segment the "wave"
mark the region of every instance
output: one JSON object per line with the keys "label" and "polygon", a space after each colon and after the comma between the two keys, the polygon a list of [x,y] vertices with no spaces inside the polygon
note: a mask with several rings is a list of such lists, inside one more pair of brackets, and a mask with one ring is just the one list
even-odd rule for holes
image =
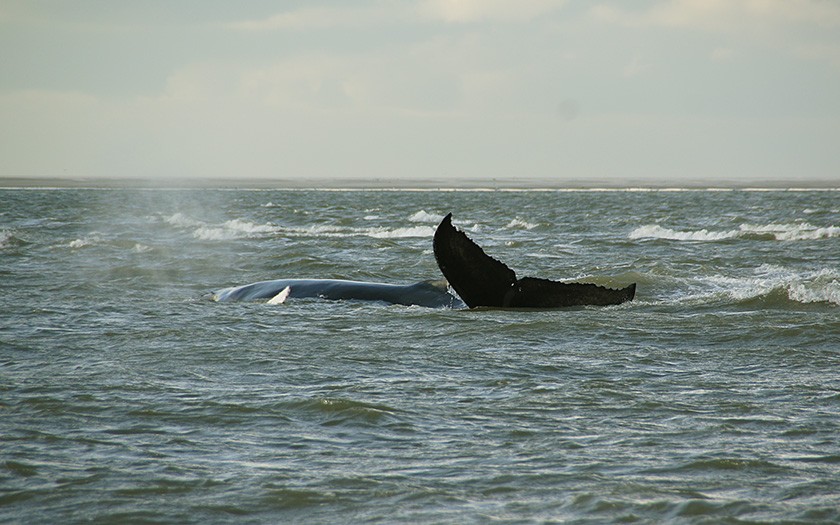
{"label": "wave", "polygon": [[79,249],[100,244],[104,241],[103,240],[100,234],[93,232],[91,235],[73,240],[67,244],[68,247],[74,249]]}
{"label": "wave", "polygon": [[14,231],[4,230],[0,232],[0,249],[10,248],[20,246],[26,244],[26,241],[16,236]]}
{"label": "wave", "polygon": [[759,301],[765,307],[781,307],[795,305],[822,303],[840,305],[840,270],[826,268],[808,272],[799,272],[773,265],[762,265],[754,270],[754,277],[732,277],[717,275],[703,278],[701,283],[708,291],[691,294],[684,297],[683,301],[704,301],[723,299],[747,304]]}
{"label": "wave", "polygon": [[714,241],[732,238],[736,235],[736,232],[710,232],[706,229],[695,231],[683,232],[674,230],[657,225],[646,225],[634,229],[628,236],[629,239],[636,240],[648,238],[657,239],[689,241]]}
{"label": "wave", "polygon": [[[189,217],[179,212],[162,220],[168,224],[181,229],[192,230],[192,236],[197,239],[207,241],[218,241],[275,236],[296,237],[319,237],[340,238],[366,236],[373,238],[398,238],[431,237],[434,233],[434,227],[423,225],[405,227],[389,228],[379,226],[363,228],[325,224],[315,224],[307,226],[284,226],[271,223],[257,223],[242,219],[232,219],[219,224],[209,224]],[[414,222],[422,222],[423,218],[416,213]],[[77,248],[84,244],[86,240],[80,239]]]}
{"label": "wave", "polygon": [[511,229],[520,229],[531,230],[539,226],[537,224],[528,222],[516,217],[507,224],[504,228]]}
{"label": "wave", "polygon": [[234,219],[225,222],[220,227],[212,227],[202,226],[197,228],[194,233],[194,237],[203,240],[227,240],[245,237],[260,236],[264,234],[268,234],[275,233],[279,228],[269,223],[263,224],[259,224],[239,219]]}
{"label": "wave", "polygon": [[190,227],[201,226],[205,224],[201,221],[199,221],[191,218],[180,212],[178,212],[168,217],[164,218],[164,221],[169,224],[176,227],[183,227],[185,228]]}
{"label": "wave", "polygon": [[276,408],[286,415],[290,412],[297,412],[299,417],[320,419],[325,426],[346,425],[370,425],[380,423],[385,419],[394,417],[398,411],[388,405],[368,403],[344,398],[327,397],[323,398],[302,399],[284,402]]}
{"label": "wave", "polygon": [[743,224],[736,230],[712,231],[705,229],[689,231],[680,231],[657,225],[646,225],[636,228],[627,235],[630,240],[650,239],[658,239],[684,241],[717,241],[742,238],[764,238],[773,240],[784,241],[816,240],[829,238],[840,237],[840,227],[833,226],[823,227],[817,227],[807,223],[795,223],[793,224],[773,224],[763,225]]}
{"label": "wave", "polygon": [[[422,209],[412,214],[408,219],[409,221],[415,223],[423,223],[434,224],[435,226],[441,222],[444,216],[439,214],[430,213],[423,209]],[[537,224],[528,222],[523,219],[516,217],[509,222],[505,227],[506,229],[531,230],[540,226]],[[469,225],[469,223],[456,221],[456,224],[463,226]],[[477,229],[477,225],[472,226],[472,230]]]}
{"label": "wave", "polygon": [[435,229],[428,226],[419,226],[415,227],[398,228],[391,230],[382,228],[370,229],[362,234],[374,238],[396,238],[431,237],[434,235]]}
{"label": "wave", "polygon": [[430,223],[438,224],[443,218],[443,215],[431,214],[421,209],[421,210],[411,215],[408,220],[411,222]]}

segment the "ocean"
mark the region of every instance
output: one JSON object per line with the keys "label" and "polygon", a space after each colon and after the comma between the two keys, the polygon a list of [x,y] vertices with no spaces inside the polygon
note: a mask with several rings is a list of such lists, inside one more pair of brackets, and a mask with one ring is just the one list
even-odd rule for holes
{"label": "ocean", "polygon": [[[836,190],[559,190],[485,191],[0,188],[0,523],[505,523],[840,523],[840,193]],[[431,248],[436,223],[450,211],[458,228],[520,275],[589,282],[616,287],[637,283],[636,299],[618,306],[542,311],[438,308],[313,299],[224,303],[207,300],[208,291],[264,280],[286,278],[331,278],[405,284],[441,277]]]}

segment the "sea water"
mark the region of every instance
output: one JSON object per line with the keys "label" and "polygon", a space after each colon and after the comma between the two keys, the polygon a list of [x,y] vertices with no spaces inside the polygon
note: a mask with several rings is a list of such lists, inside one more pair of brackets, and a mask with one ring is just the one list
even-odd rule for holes
{"label": "sea water", "polygon": [[[83,189],[6,189],[0,191],[0,517],[2,523],[765,523],[840,523],[840,192],[831,191],[302,191]],[[406,284],[441,277],[431,248],[436,223],[450,211],[458,228],[521,275],[591,282],[616,287],[639,283],[635,301],[615,307],[544,311],[458,310],[302,299],[271,306],[265,302],[216,303],[202,298],[212,289],[277,278],[334,278]]]}

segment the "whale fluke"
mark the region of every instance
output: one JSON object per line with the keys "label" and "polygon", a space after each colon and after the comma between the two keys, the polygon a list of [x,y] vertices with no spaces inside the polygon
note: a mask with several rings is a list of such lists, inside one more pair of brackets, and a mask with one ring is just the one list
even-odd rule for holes
{"label": "whale fluke", "polygon": [[440,223],[434,235],[433,247],[436,260],[442,273],[452,287],[469,307],[530,308],[553,308],[590,305],[603,306],[619,304],[634,299],[636,283],[621,289],[612,289],[589,283],[567,283],[531,277],[517,278],[515,272],[503,263],[486,254],[483,249],[452,225],[450,212]]}

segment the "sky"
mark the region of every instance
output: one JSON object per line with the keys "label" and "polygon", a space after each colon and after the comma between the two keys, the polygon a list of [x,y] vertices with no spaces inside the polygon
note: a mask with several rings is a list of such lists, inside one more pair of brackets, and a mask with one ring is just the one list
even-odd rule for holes
{"label": "sky", "polygon": [[494,0],[346,0],[342,1],[110,0],[4,0],[0,5],[0,178],[35,177],[171,179],[236,178],[397,180],[402,179],[727,181],[820,180],[840,182],[840,0],[660,0],[656,1]]}

